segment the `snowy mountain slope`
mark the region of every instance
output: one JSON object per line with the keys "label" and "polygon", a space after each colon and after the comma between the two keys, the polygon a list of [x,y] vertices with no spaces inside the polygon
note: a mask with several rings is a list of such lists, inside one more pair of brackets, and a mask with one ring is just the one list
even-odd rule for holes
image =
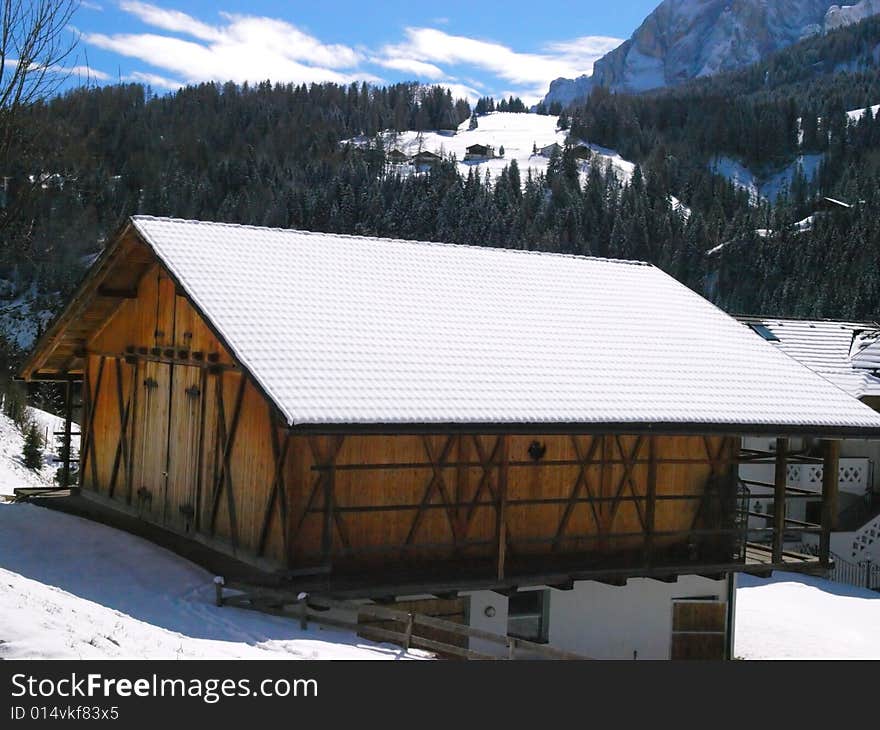
{"label": "snowy mountain slope", "polygon": [[841,27],[859,22],[873,15],[880,13],[880,0],[862,0],[856,4],[840,6],[836,5],[832,6],[827,12],[824,25],[826,30],[832,30]]}
{"label": "snowy mountain slope", "polygon": [[783,191],[789,189],[799,169],[801,170],[808,181],[815,177],[824,158],[823,154],[805,154],[799,156],[791,163],[780,170],[768,171],[761,173],[754,172],[735,159],[720,154],[709,162],[710,169],[730,181],[737,187],[748,192],[753,203],[757,203],[761,198],[774,202]]}
{"label": "snowy mountain slope", "polygon": [[544,101],[548,105],[556,101],[566,105],[587,95],[594,86],[601,85],[616,91],[639,92],[678,84],[685,81],[747,66],[775,52],[813,35],[856,22],[880,12],[880,0],[863,0],[856,5],[840,7],[827,0],[679,0],[664,0],[646,19],[630,38],[595,63],[592,76],[554,80]]}
{"label": "snowy mountain slope", "polygon": [[46,297],[41,297],[36,283],[31,284],[25,291],[13,294],[9,296],[4,296],[12,287],[9,281],[2,280],[0,284],[0,330],[7,339],[21,349],[27,349],[31,347],[36,339],[38,332],[38,327],[44,327],[51,320],[53,313],[44,306],[48,303]]}
{"label": "snowy mountain slope", "polygon": [[320,628],[313,623],[303,632],[296,621],[229,607],[213,606],[213,576],[193,564],[149,542],[101,524],[29,504],[0,504],[0,659],[31,658],[152,658],[377,659],[420,658],[428,655],[418,652],[407,654],[395,646],[373,644],[350,633]]}
{"label": "snowy mountain slope", "polygon": [[[424,150],[444,155],[456,155],[459,171],[466,176],[471,168],[483,175],[487,171],[496,176],[515,159],[520,169],[521,176],[524,181],[529,169],[533,175],[546,172],[550,158],[531,154],[534,147],[540,148],[556,143],[563,145],[569,133],[557,129],[558,117],[534,114],[494,112],[479,117],[478,129],[469,130],[469,119],[462,123],[457,131],[387,132],[383,134],[383,143],[386,150],[398,149],[410,156]],[[628,179],[634,169],[634,164],[625,160],[613,150],[590,144],[595,163],[604,166],[610,163],[623,179]],[[486,160],[464,161],[467,147],[475,144],[493,145],[497,151],[504,147],[504,157]],[[367,144],[372,140],[356,139],[347,142],[357,145]]]}
{"label": "snowy mountain slope", "polygon": [[22,454],[24,443],[24,437],[13,422],[4,414],[0,412],[0,499],[5,495],[12,495],[15,488],[24,487],[45,487],[52,486],[55,472],[59,466],[52,461],[56,442],[52,434],[63,429],[63,420],[49,413],[29,407],[29,415],[37,424],[40,434],[46,438],[48,446],[44,450],[44,465],[38,473],[24,466]]}
{"label": "snowy mountain slope", "polygon": [[[851,122],[857,122],[863,118],[865,114],[865,108],[849,110],[846,114]],[[876,116],[880,110],[880,104],[870,107],[872,115]]]}
{"label": "snowy mountain slope", "polygon": [[880,659],[880,593],[852,587],[813,577],[782,573],[778,573],[768,580],[742,575],[738,577],[736,606],[735,656],[746,659]]}

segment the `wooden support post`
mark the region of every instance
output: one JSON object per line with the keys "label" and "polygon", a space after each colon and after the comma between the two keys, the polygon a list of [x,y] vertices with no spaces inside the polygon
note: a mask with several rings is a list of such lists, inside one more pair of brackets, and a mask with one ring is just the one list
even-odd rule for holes
{"label": "wooden support post", "polygon": [[410,648],[412,638],[414,621],[414,616],[412,612],[408,612],[403,644],[404,650],[408,652]]}
{"label": "wooden support post", "polygon": [[500,441],[498,473],[498,485],[496,523],[497,551],[497,579],[504,579],[505,569],[507,534],[507,524],[506,520],[509,462],[509,441],[506,435],[499,436]]}
{"label": "wooden support post", "polygon": [[324,479],[324,521],[322,537],[322,552],[324,564],[331,565],[334,515],[333,509],[335,485],[335,458],[328,464]]}
{"label": "wooden support post", "polygon": [[777,564],[783,563],[783,553],[786,513],[786,501],[785,497],[787,482],[787,459],[789,448],[789,440],[785,438],[776,438],[776,455],[774,485],[774,502],[772,544],[772,563]]}
{"label": "wooden support post", "polygon": [[830,532],[837,527],[839,477],[839,462],[840,442],[828,440],[823,445],[822,514],[822,528],[820,536],[820,548],[819,552],[820,562],[827,567],[830,560]]}
{"label": "wooden support post", "polygon": [[646,495],[645,524],[644,561],[647,565],[653,564],[653,554],[656,517],[657,460],[656,453],[656,437],[652,434],[648,439],[648,461]]}
{"label": "wooden support post", "polygon": [[62,468],[61,487],[66,488],[70,486],[71,457],[72,445],[73,392],[73,386],[71,381],[67,380],[64,387],[65,409],[65,416],[63,440],[62,452],[64,456]]}
{"label": "wooden support post", "polygon": [[308,628],[308,604],[306,598],[301,598],[299,606],[300,628],[302,631],[306,631]]}

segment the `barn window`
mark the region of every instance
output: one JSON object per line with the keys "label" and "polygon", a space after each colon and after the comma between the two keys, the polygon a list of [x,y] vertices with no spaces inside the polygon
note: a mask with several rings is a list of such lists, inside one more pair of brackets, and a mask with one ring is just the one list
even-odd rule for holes
{"label": "barn window", "polygon": [[748,326],[752,329],[764,339],[768,341],[779,341],[779,339],[767,326],[762,324],[753,323]]}
{"label": "barn window", "polygon": [[540,643],[547,643],[549,634],[549,590],[536,590],[513,593],[508,600],[508,635],[517,638]]}

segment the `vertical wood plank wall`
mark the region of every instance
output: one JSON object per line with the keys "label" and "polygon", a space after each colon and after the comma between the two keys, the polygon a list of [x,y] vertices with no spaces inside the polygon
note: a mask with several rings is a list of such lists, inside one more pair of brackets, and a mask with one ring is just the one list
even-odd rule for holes
{"label": "vertical wood plank wall", "polygon": [[[103,328],[87,344],[87,410],[94,411],[89,449],[82,465],[83,487],[130,506],[146,519],[185,534],[196,532],[247,553],[257,553],[275,470],[269,406],[251,382],[245,383],[236,432],[229,454],[229,471],[222,469],[226,444],[221,439],[231,426],[242,376],[231,358],[165,272],[158,265],[140,280],[137,299],[126,300]],[[273,515],[266,533],[262,553],[280,565],[285,565],[282,518]]]}
{"label": "vertical wood plank wall", "polygon": [[[737,454],[736,440],[717,437],[455,435],[344,436],[294,437],[287,485],[291,503],[290,540],[294,565],[380,565],[391,560],[404,563],[422,560],[484,558],[507,553],[520,558],[549,553],[630,552],[644,546],[649,517],[645,503],[651,481],[657,498],[653,512],[652,546],[659,549],[686,542],[688,537],[663,535],[703,527],[730,527],[731,512],[724,513],[721,499],[701,505],[701,499],[714,484],[732,502],[731,466]],[[533,443],[544,452],[537,461],[528,454]],[[663,498],[693,494],[693,500]],[[328,521],[325,504],[334,512]],[[324,541],[329,531],[329,552]]]}
{"label": "vertical wood plank wall", "polygon": [[[662,534],[694,528],[701,501],[666,501],[664,495],[700,494],[729,471],[735,455],[735,440],[716,437],[458,435],[403,435],[291,436],[273,422],[273,410],[251,381],[244,382],[232,358],[158,263],[141,279],[136,298],[126,300],[86,345],[86,443],[81,472],[82,486],[136,510],[142,517],[179,532],[214,539],[244,555],[262,555],[278,567],[383,566],[430,560],[494,559],[503,573],[505,559],[565,553],[636,551],[650,540],[651,550],[684,540]],[[720,525],[725,515],[704,513],[701,518],[706,525]],[[643,497],[651,492],[661,498],[649,510]],[[579,500],[601,498],[592,504]]]}

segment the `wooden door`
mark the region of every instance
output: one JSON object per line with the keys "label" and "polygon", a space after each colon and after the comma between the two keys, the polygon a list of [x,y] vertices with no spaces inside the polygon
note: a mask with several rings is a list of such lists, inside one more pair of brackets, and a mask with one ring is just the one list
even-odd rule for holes
{"label": "wooden door", "polygon": [[201,449],[201,429],[204,395],[204,385],[200,368],[175,364],[172,369],[169,385],[169,419],[170,437],[168,441],[166,484],[164,499],[164,524],[181,532],[189,532],[195,528],[199,496],[197,486],[200,463],[199,456]]}
{"label": "wooden door", "polygon": [[673,615],[671,660],[724,660],[726,655],[727,631],[727,604],[716,600],[675,600],[673,604]]}
{"label": "wooden door", "polygon": [[133,501],[141,517],[162,523],[165,509],[167,454],[169,419],[169,403],[170,365],[145,360],[140,369],[138,387],[140,391],[138,395],[132,443],[132,471]]}

